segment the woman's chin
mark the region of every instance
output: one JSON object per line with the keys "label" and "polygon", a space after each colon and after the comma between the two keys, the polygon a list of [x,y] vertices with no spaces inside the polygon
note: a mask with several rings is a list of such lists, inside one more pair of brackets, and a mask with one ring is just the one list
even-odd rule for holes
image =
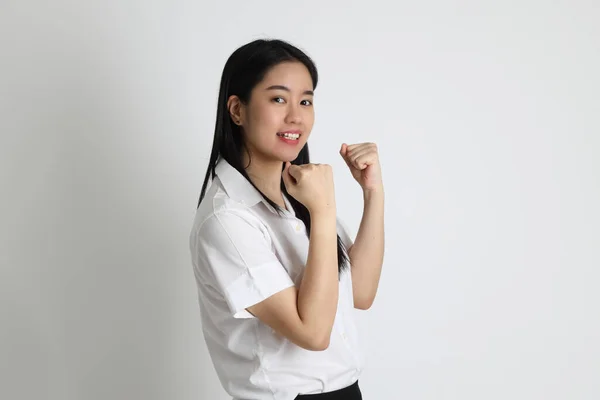
{"label": "woman's chin", "polygon": [[291,162],[298,158],[299,155],[302,148],[298,147],[298,149],[280,149],[282,148],[271,149],[271,151],[263,153],[265,158],[275,161],[276,160],[284,163],[288,161]]}
{"label": "woman's chin", "polygon": [[280,161],[284,162],[288,162],[287,161],[291,162],[297,158],[299,154],[299,152],[291,152],[287,151],[289,152],[280,152],[274,156]]}

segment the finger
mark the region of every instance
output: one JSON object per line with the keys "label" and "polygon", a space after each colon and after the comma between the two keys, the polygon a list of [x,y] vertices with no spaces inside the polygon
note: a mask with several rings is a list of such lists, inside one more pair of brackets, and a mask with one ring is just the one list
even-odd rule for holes
{"label": "finger", "polygon": [[368,147],[363,147],[357,149],[349,154],[348,157],[351,163],[354,164],[356,160],[360,157],[365,155],[366,154],[371,154],[372,150]]}
{"label": "finger", "polygon": [[348,149],[348,154],[350,154],[363,151],[365,149],[369,149],[372,151],[377,152],[378,150],[377,146],[375,143],[367,142],[366,143],[362,143],[354,145],[349,146]]}
{"label": "finger", "polygon": [[348,154],[348,145],[345,143],[343,143],[340,152],[340,154],[343,159],[348,166],[351,166],[350,159],[349,161]]}
{"label": "finger", "polygon": [[293,181],[291,176],[290,175],[289,171],[291,164],[289,161],[285,163],[285,167],[283,171],[282,172],[282,177],[285,185],[287,189],[293,185]]}
{"label": "finger", "polygon": [[346,143],[342,143],[340,151],[340,155],[344,158],[347,152],[348,146]]}
{"label": "finger", "polygon": [[375,161],[375,158],[372,153],[365,153],[357,158],[353,161],[353,165],[358,169],[361,170],[365,169],[368,165],[373,165]]}
{"label": "finger", "polygon": [[377,151],[377,145],[374,143],[369,142],[365,143],[362,143],[349,146],[348,147],[348,153],[353,153],[358,151],[362,151],[364,149],[370,149],[374,151]]}
{"label": "finger", "polygon": [[358,143],[356,144],[348,145],[348,151],[350,152],[355,150],[359,148],[367,146],[370,143]]}
{"label": "finger", "polygon": [[300,166],[293,164],[290,163],[289,167],[288,165],[288,172],[291,177],[294,178],[294,183],[298,181],[300,177],[302,168],[302,166]]}

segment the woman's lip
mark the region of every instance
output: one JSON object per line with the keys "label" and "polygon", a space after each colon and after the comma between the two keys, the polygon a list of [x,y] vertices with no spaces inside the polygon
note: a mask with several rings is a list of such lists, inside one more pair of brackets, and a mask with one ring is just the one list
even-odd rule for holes
{"label": "woman's lip", "polygon": [[299,138],[293,139],[286,138],[286,137],[282,135],[277,137],[279,138],[279,139],[288,144],[293,145],[297,145],[299,142],[300,144]]}

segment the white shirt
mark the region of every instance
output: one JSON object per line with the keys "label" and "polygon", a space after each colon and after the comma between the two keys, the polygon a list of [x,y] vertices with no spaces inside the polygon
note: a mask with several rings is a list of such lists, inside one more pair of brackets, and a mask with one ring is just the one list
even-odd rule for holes
{"label": "white shirt", "polygon": [[[286,209],[281,217],[245,178],[223,158],[216,166],[216,176],[196,213],[190,236],[190,249],[198,291],[203,334],[215,369],[225,390],[236,400],[292,400],[299,394],[310,394],[333,391],[350,385],[358,379],[364,362],[359,346],[353,315],[354,310],[351,275],[349,268],[342,273],[339,284],[339,300],[329,346],[325,351],[310,351],[298,346],[276,332],[249,313],[245,309],[288,287],[300,284],[307,259],[309,242],[303,222]],[[348,249],[352,243],[344,224],[337,218],[338,233]],[[287,209],[293,210],[286,197]]]}

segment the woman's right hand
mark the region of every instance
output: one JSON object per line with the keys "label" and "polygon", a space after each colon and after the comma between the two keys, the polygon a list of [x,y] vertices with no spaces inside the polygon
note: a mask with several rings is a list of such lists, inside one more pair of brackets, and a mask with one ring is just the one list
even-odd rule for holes
{"label": "woman's right hand", "polygon": [[314,164],[294,165],[287,161],[285,167],[282,173],[283,180],[288,193],[301,203],[312,213],[331,209],[335,211],[335,197],[332,167],[327,164]]}

